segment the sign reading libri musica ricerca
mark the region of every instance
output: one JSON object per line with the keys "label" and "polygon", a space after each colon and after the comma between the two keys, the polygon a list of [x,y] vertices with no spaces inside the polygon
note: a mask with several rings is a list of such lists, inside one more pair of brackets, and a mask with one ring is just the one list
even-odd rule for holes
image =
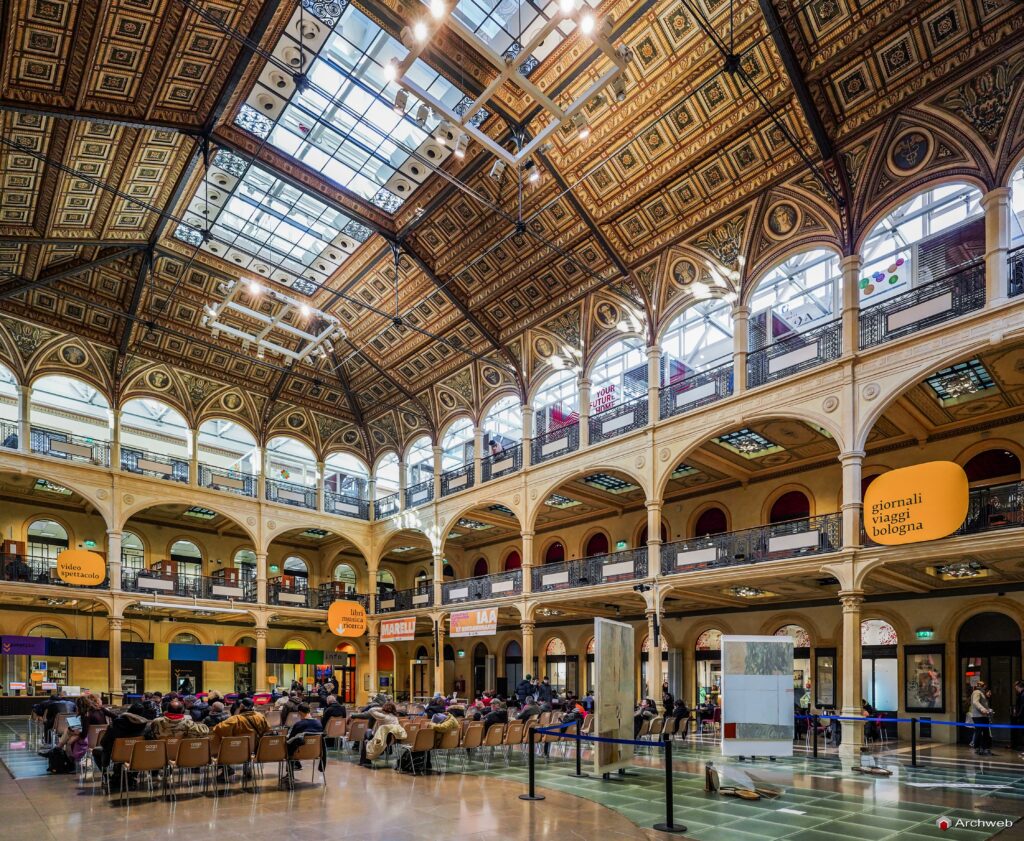
{"label": "sign reading libri musica ricerca", "polygon": [[876,543],[884,545],[897,545],[938,539],[949,535],[962,525],[968,509],[968,479],[962,467],[952,462],[936,461],[893,470],[874,479],[868,487],[864,499],[864,526],[868,537]]}

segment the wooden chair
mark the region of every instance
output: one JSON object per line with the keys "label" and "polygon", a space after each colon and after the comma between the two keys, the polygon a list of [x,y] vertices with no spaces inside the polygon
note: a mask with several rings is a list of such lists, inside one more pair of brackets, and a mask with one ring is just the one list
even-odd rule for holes
{"label": "wooden chair", "polygon": [[444,772],[447,773],[452,753],[459,751],[460,743],[462,734],[460,729],[453,729],[444,733],[440,742],[435,748],[435,756],[444,758]]}
{"label": "wooden chair", "polygon": [[504,737],[505,725],[501,724],[493,724],[486,732],[483,739],[482,747],[489,749],[486,755],[485,768],[489,769],[491,760],[493,756],[495,748],[502,746]]}
{"label": "wooden chair", "polygon": [[[211,741],[209,737],[194,739],[182,739],[178,745],[174,759],[169,761],[171,768],[172,782],[176,771],[178,786],[183,781],[185,771],[198,771],[203,793],[207,790],[211,765]],[[177,798],[177,785],[172,785],[170,791],[173,800]],[[192,773],[189,777],[191,786]]]}
{"label": "wooden chair", "polygon": [[524,722],[520,721],[511,721],[505,727],[505,731],[502,743],[504,750],[504,755],[505,765],[509,767],[512,750],[522,744],[522,739],[525,728]]}
{"label": "wooden chair", "polygon": [[[122,767],[120,800],[124,802],[129,799],[128,786],[128,776],[131,772],[140,774],[139,780],[145,779],[153,792],[153,776],[155,772],[165,772],[167,765],[166,742],[159,740],[145,740],[139,739],[134,741],[130,758]],[[161,782],[166,797],[167,791],[167,773],[162,773]]]}
{"label": "wooden chair", "polygon": [[115,740],[106,768],[106,772],[103,776],[103,784],[106,792],[110,794],[110,779],[113,774],[113,770],[116,765],[120,765],[122,769],[122,789],[126,779],[123,768],[126,763],[130,762],[134,745],[143,739],[139,738],[120,738]]}
{"label": "wooden chair", "polygon": [[[322,734],[307,733],[303,737],[303,742],[293,752],[287,765],[290,788],[294,786],[294,769],[293,762],[310,761],[312,765],[311,784],[315,782],[316,772],[320,770],[323,782],[326,786],[326,764],[327,760],[324,750]],[[321,768],[321,759],[323,763]]]}
{"label": "wooden chair", "polygon": [[283,722],[284,726],[289,728],[295,723],[301,719],[301,715],[297,712],[289,712],[285,718]]}
{"label": "wooden chair", "polygon": [[[230,766],[241,766],[243,770],[242,788],[244,789],[247,775],[251,777],[252,743],[248,736],[223,737],[211,767],[219,773],[223,772],[223,780],[225,791],[230,784]],[[217,782],[215,779],[213,787],[214,793],[217,793]]]}
{"label": "wooden chair", "polygon": [[85,738],[89,749],[83,754],[82,759],[78,761],[77,766],[80,785],[84,784],[86,779],[87,773],[91,777],[95,770],[96,765],[93,755],[93,749],[98,747],[100,740],[107,729],[108,725],[89,725]]}
{"label": "wooden chair", "polygon": [[324,739],[335,739],[335,750],[340,753],[344,738],[348,728],[349,719],[335,717],[330,719],[324,732]]}
{"label": "wooden chair", "polygon": [[677,731],[678,723],[678,719],[674,717],[665,719],[662,731],[662,737],[667,736],[671,738],[674,738]]}
{"label": "wooden chair", "polygon": [[[423,773],[427,773],[427,765],[430,753],[433,749],[435,732],[431,727],[421,727],[415,731],[415,736],[411,736],[404,742],[396,743],[396,767],[401,768],[401,758],[403,754],[425,754],[421,765]],[[410,765],[413,770],[413,775],[417,774],[417,761],[415,756],[410,756]]]}
{"label": "wooden chair", "polygon": [[274,734],[266,734],[260,738],[255,751],[253,762],[254,772],[258,771],[260,777],[264,777],[263,770],[265,763],[277,762],[278,766],[278,780],[285,780],[287,776],[283,766],[287,761],[286,737],[282,735]]}
{"label": "wooden chair", "polygon": [[363,719],[353,719],[343,742],[343,749],[347,752],[360,743],[365,739],[368,726],[367,720]]}
{"label": "wooden chair", "polygon": [[268,725],[272,728],[280,727],[282,724],[282,711],[279,709],[270,709],[265,712],[264,715],[267,721]]}

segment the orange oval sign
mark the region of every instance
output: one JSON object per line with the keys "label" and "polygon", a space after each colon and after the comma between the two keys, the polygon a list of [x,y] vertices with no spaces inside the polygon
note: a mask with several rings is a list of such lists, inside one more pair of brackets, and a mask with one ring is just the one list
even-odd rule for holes
{"label": "orange oval sign", "polygon": [[366,612],[362,605],[354,601],[342,600],[336,600],[328,608],[328,626],[332,633],[344,637],[357,637],[362,635],[366,632],[367,626]]}
{"label": "orange oval sign", "polygon": [[77,586],[96,586],[102,584],[106,576],[106,563],[103,557],[96,553],[87,550],[73,549],[65,549],[57,556],[57,573],[59,578],[66,583]]}
{"label": "orange oval sign", "polygon": [[278,682],[278,678],[274,675],[269,675],[268,677],[267,675],[267,680],[268,684],[273,685],[277,683]]}
{"label": "orange oval sign", "polygon": [[868,487],[864,499],[864,526],[867,536],[876,543],[884,545],[898,545],[933,540],[948,536],[962,525],[968,510],[968,480],[963,468],[953,462],[936,461],[890,471],[875,478]]}

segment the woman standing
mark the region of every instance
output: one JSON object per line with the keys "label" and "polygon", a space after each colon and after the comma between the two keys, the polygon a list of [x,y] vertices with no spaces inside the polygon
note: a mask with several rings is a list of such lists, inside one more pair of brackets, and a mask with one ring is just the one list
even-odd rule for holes
{"label": "woman standing", "polygon": [[970,713],[972,722],[974,726],[974,745],[975,753],[980,756],[992,755],[991,747],[992,743],[991,732],[989,726],[993,712],[988,705],[987,687],[984,681],[980,680],[976,684],[970,699]]}

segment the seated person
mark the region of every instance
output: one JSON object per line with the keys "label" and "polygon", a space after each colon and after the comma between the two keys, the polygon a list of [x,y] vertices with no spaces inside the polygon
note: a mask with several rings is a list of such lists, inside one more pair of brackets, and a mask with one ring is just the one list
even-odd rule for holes
{"label": "seated person", "polygon": [[484,730],[485,734],[493,726],[498,724],[505,725],[508,721],[508,715],[503,703],[497,700],[492,700],[489,711],[483,716]]}
{"label": "seated person", "polygon": [[213,734],[220,737],[255,735],[257,739],[269,731],[269,725],[263,714],[255,710],[253,699],[245,698],[239,701],[239,711],[214,725],[212,729]]}
{"label": "seated person", "polygon": [[[316,734],[324,732],[320,721],[310,716],[310,706],[304,702],[300,702],[296,710],[300,718],[292,724],[289,730],[286,742],[287,750],[289,758],[304,742],[305,734]],[[297,770],[301,769],[301,763],[293,761],[291,766]]]}
{"label": "seated person", "polygon": [[209,728],[204,724],[196,721],[190,716],[186,714],[185,706],[182,700],[174,697],[168,704],[166,712],[161,716],[155,719],[147,726],[145,735],[147,739],[191,738],[209,735]]}
{"label": "seated person", "polygon": [[[372,727],[366,731],[367,738],[361,743],[359,764],[364,767],[370,767],[372,763],[370,761],[385,750],[387,732],[394,732],[397,738],[405,738],[397,735],[398,730],[405,732],[399,725],[396,706],[392,701],[386,701],[382,706],[369,709],[368,714],[372,720]],[[372,750],[367,745],[371,740],[375,743]]]}
{"label": "seated person", "polygon": [[668,717],[676,719],[676,727],[675,732],[681,735],[685,739],[688,733],[690,710],[684,699],[682,697],[675,699],[673,707]]}
{"label": "seated person", "polygon": [[460,725],[458,719],[449,713],[438,713],[433,715],[429,726],[434,730],[435,734],[434,744],[435,748],[440,747],[444,737],[449,732],[459,729]]}
{"label": "seated person", "polygon": [[226,709],[222,701],[218,700],[210,704],[203,717],[199,720],[206,724],[208,727],[213,728],[229,718],[229,714]]}
{"label": "seated person", "polygon": [[527,695],[523,704],[517,716],[517,720],[526,721],[535,716],[539,717],[541,710],[533,695]]}
{"label": "seated person", "polygon": [[643,722],[652,720],[655,716],[651,701],[645,697],[637,707],[634,714],[634,739],[637,739],[642,729]]}
{"label": "seated person", "polygon": [[426,707],[424,713],[428,716],[432,716],[438,713],[444,713],[446,710],[446,705],[444,697],[440,692],[436,692]]}
{"label": "seated person", "polygon": [[[330,694],[325,697],[325,704],[321,718],[321,723],[324,731],[327,731],[329,721],[335,718],[339,718],[343,719],[347,717],[347,711],[344,705],[340,703],[335,695]],[[337,739],[332,737],[331,741],[333,742]]]}
{"label": "seated person", "polygon": [[131,704],[127,711],[115,717],[100,739],[99,745],[94,748],[93,755],[98,767],[102,770],[107,768],[116,738],[141,738],[150,722],[145,714],[146,709],[144,704],[139,700]]}

